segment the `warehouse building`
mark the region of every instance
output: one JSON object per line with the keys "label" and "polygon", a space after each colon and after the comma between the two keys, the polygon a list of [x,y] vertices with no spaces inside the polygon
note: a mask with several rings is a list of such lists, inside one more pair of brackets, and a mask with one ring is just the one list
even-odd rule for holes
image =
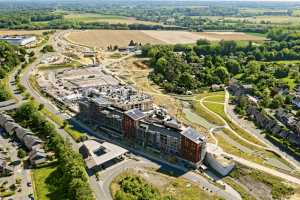
{"label": "warehouse building", "polygon": [[24,46],[31,43],[36,41],[36,37],[34,36],[0,36],[0,41],[5,41],[11,44],[16,45]]}

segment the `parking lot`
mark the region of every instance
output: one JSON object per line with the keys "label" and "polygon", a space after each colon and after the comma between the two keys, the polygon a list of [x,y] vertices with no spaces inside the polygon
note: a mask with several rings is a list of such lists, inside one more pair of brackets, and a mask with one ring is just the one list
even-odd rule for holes
{"label": "parking lot", "polygon": [[22,146],[16,142],[11,140],[11,139],[6,137],[4,132],[1,130],[0,137],[0,159],[5,160],[9,166],[13,171],[12,175],[7,177],[0,177],[0,196],[6,193],[10,193],[14,195],[6,197],[1,198],[4,200],[27,200],[33,199],[33,190],[32,186],[30,170],[25,167],[22,160],[17,157],[19,147]]}

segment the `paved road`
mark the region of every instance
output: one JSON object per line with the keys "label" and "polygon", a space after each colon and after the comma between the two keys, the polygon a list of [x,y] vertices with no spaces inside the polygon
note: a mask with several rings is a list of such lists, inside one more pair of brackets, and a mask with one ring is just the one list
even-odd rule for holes
{"label": "paved road", "polygon": [[[157,170],[162,169],[169,171],[175,170],[167,164],[166,165],[158,164],[156,163],[141,157],[137,157],[141,160],[140,161],[126,160],[121,163],[119,163],[106,170],[101,174],[99,184],[100,187],[103,192],[105,200],[112,200],[110,193],[110,184],[113,180],[113,179],[124,171],[128,169],[148,168],[150,167]],[[183,173],[183,174],[179,176],[192,182],[197,185],[202,189],[222,197],[229,200],[241,200],[241,196],[235,191],[230,187],[228,187],[224,190],[216,186],[211,183],[204,177],[199,175],[192,172]]]}
{"label": "paved road", "polygon": [[[284,173],[279,172],[275,170],[255,163],[233,155],[224,152],[223,154],[228,156],[229,157],[230,157],[237,162],[246,166],[252,168],[263,171],[264,172],[281,178],[294,183],[298,184],[300,183],[300,179],[291,176]],[[299,169],[297,165],[294,162],[282,155],[282,152],[278,152],[276,149],[272,149],[272,148],[268,146],[266,147],[261,146],[247,140],[242,137],[237,133],[229,127],[228,123],[219,115],[208,109],[203,103],[206,97],[204,97],[199,101],[202,107],[203,107],[210,113],[216,116],[221,119],[224,124],[224,126],[216,127],[219,128],[227,128],[231,130],[238,137],[244,141],[250,144],[266,150],[275,152],[276,154],[281,155],[281,157],[287,161],[291,164]],[[228,104],[229,100],[229,93],[225,93],[225,101],[224,112],[227,113],[227,109],[226,108]],[[239,124],[232,120],[232,118],[227,114],[230,120],[231,120],[238,126],[243,129]],[[213,134],[210,130],[210,134],[216,139]],[[262,141],[264,144],[269,145],[264,141]],[[253,136],[255,137],[261,141],[259,137]],[[252,135],[254,134],[248,133]]]}
{"label": "paved road", "polygon": [[[264,147],[264,149],[269,151],[273,152],[278,155],[292,165],[298,170],[300,171],[300,163],[291,156],[281,151],[281,150],[266,139],[262,137],[259,137],[262,135],[253,130],[252,132],[251,128],[247,128],[247,126],[241,126],[241,124],[235,119],[238,117],[233,117],[231,116],[235,114],[232,112],[230,112],[229,105],[229,96],[230,96],[228,91],[225,87],[225,102],[224,111],[227,117],[236,125],[247,132],[254,137],[265,144],[268,147]],[[248,124],[244,124],[242,125],[246,125]]]}
{"label": "paved road", "polygon": [[286,174],[270,168],[260,165],[250,161],[244,159],[230,154],[224,153],[223,154],[225,155],[232,158],[235,161],[241,164],[249,167],[252,168],[259,170],[277,177],[279,177],[286,180],[296,184],[300,185],[300,179]]}

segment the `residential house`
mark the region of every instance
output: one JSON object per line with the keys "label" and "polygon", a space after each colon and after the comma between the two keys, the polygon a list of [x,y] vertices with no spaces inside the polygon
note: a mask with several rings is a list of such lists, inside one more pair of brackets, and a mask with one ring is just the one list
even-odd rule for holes
{"label": "residential house", "polygon": [[13,174],[13,170],[12,168],[8,166],[6,161],[2,159],[0,159],[0,177],[9,176]]}
{"label": "residential house", "polygon": [[24,143],[26,147],[30,150],[34,149],[32,148],[38,145],[41,145],[43,142],[37,137],[33,135],[26,134],[23,139],[24,139]]}
{"label": "residential house", "polygon": [[15,134],[15,130],[19,127],[20,127],[17,123],[9,121],[6,123],[5,123],[4,127],[7,133],[11,136]]}
{"label": "residential house", "polygon": [[8,115],[1,113],[0,116],[0,126],[3,127],[4,127],[4,125],[8,122],[14,122],[14,120]]}
{"label": "residential house", "polygon": [[291,100],[293,101],[291,101],[294,106],[299,109],[300,107],[300,96],[296,96]]}
{"label": "residential house", "polygon": [[32,165],[38,165],[46,162],[47,160],[47,155],[44,150],[45,149],[38,148],[34,148],[29,154],[29,160]]}

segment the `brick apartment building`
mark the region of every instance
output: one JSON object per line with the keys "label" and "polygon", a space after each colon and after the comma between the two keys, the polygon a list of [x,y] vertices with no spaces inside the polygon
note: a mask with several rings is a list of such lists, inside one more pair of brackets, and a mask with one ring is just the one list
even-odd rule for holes
{"label": "brick apartment building", "polygon": [[114,138],[125,139],[142,146],[160,152],[176,156],[180,159],[182,159],[195,167],[199,167],[205,156],[206,138],[191,127],[185,127],[174,118],[168,115],[166,111],[162,109],[155,109],[144,112],[137,108],[128,110],[124,110],[117,108],[108,101],[98,97],[96,98],[85,98],[79,103],[80,113],[80,117],[85,120],[114,137]]}

